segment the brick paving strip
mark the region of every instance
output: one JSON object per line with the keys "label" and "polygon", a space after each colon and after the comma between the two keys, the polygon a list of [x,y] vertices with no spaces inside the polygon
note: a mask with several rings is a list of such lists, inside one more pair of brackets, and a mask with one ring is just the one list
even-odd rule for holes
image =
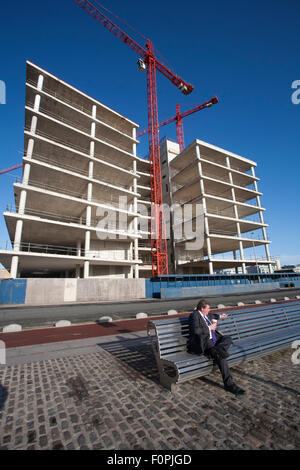
{"label": "brick paving strip", "polygon": [[7,366],[0,366],[0,449],[35,450],[67,449],[138,450],[269,449],[295,450],[300,448],[300,392],[299,365],[292,364],[291,357],[294,350],[289,349],[231,368],[238,384],[247,390],[246,396],[238,398],[224,392],[219,372],[182,384],[173,395],[159,385],[157,370],[151,348],[144,332],[125,332],[126,328],[120,327],[120,331],[113,331],[114,335],[76,339],[45,344],[10,347],[7,351]]}

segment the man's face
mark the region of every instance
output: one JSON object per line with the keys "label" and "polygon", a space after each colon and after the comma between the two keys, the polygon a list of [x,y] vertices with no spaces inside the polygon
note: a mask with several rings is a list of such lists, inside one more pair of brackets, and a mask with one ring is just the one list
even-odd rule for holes
{"label": "man's face", "polygon": [[207,305],[206,307],[201,310],[203,315],[208,315],[208,314],[210,310],[210,305]]}

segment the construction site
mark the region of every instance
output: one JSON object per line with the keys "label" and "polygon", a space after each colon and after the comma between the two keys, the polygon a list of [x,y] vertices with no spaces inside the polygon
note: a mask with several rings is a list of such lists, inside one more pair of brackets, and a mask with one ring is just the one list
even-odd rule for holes
{"label": "construction site", "polygon": [[[14,204],[7,206],[4,216],[9,238],[1,247],[0,260],[10,280],[25,279],[28,302],[41,302],[40,296],[32,298],[42,291],[63,290],[65,300],[77,301],[94,285],[88,299],[103,298],[103,282],[108,283],[105,292],[118,297],[120,290],[126,298],[144,297],[146,279],[154,279],[158,276],[190,275],[223,275],[272,273],[281,263],[270,255],[265,210],[261,201],[260,179],[257,175],[257,163],[246,156],[237,155],[233,151],[202,140],[196,134],[193,141],[185,145],[183,123],[186,117],[198,112],[213,113],[215,105],[220,106],[217,96],[184,112],[176,104],[176,114],[162,122],[158,121],[156,73],[162,74],[186,96],[195,88],[172,72],[155,57],[153,46],[148,38],[145,48],[139,45],[89,1],[75,0],[86,12],[138,54],[137,66],[147,77],[148,128],[139,130],[139,124],[122,115],[31,61],[26,61],[24,148],[22,163],[3,170],[1,174],[23,167],[22,177],[17,177],[13,185]],[[159,130],[171,123],[176,123],[177,142],[166,137],[159,139]],[[146,156],[139,153],[139,140],[145,138],[148,133],[149,152]],[[11,289],[20,290],[20,284],[6,284]],[[122,286],[113,294],[116,285]]]}
{"label": "construction site", "polygon": [[[120,40],[136,54],[137,68],[145,73],[148,125],[144,129],[133,106],[120,112],[107,105],[105,87],[100,84],[98,96],[84,91],[78,84],[75,70],[68,77],[35,58],[26,60],[24,138],[22,161],[0,171],[0,175],[22,168],[22,176],[15,178],[11,188],[14,204],[8,204],[3,214],[8,235],[0,250],[0,329],[0,450],[100,450],[100,464],[133,466],[137,468],[198,464],[204,450],[296,450],[300,444],[299,417],[300,272],[291,265],[282,270],[278,257],[271,255],[265,206],[262,199],[264,178],[260,178],[260,159],[226,146],[220,137],[208,142],[199,129],[187,142],[183,131],[189,127],[187,116],[211,115],[223,105],[220,94],[182,111],[176,102],[176,113],[159,122],[156,74],[162,75],[168,84],[184,95],[192,93],[195,86],[177,75],[160,57],[149,38],[142,47],[116,23],[130,26],[95,0],[73,0],[79,12],[74,28],[80,42],[88,42],[85,30],[78,27],[79,13],[92,18],[108,31],[107,40]],[[61,23],[66,38],[68,26],[74,19],[62,2],[58,7],[49,1],[45,11],[68,16],[68,22]],[[176,125],[176,139],[168,135],[168,124]],[[126,93],[127,89],[118,86],[118,94]],[[168,97],[170,109],[175,109],[174,102]],[[142,139],[148,139],[147,147],[143,146]],[[84,65],[84,83],[88,81]]]}

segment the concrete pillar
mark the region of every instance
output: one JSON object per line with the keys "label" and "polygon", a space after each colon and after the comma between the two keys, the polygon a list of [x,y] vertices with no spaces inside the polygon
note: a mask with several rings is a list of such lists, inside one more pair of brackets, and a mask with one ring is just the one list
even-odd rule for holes
{"label": "concrete pillar", "polygon": [[43,88],[44,79],[43,75],[40,74],[38,78],[37,87],[37,88],[40,92]]}
{"label": "concrete pillar", "polygon": [[88,177],[92,179],[93,177],[94,162],[93,161],[89,161]]}
{"label": "concrete pillar", "polygon": [[27,195],[27,191],[26,190],[22,190],[20,196],[18,211],[19,214],[24,214],[25,210],[26,200]]}
{"label": "concrete pillar", "polygon": [[[133,128],[132,135],[133,139],[137,140],[136,139],[136,128]],[[133,146],[133,155],[136,156],[136,144],[134,141]]]}
{"label": "concrete pillar", "polygon": [[20,245],[21,241],[23,224],[23,220],[19,220],[21,219],[17,220],[15,234],[14,241],[14,245],[13,250],[15,251],[19,251],[20,249]]}
{"label": "concrete pillar", "polygon": [[85,256],[88,256],[90,249],[90,231],[86,231],[85,236]]}
{"label": "concrete pillar", "polygon": [[76,253],[77,256],[81,256],[81,240],[77,240],[76,249],[77,250]]}
{"label": "concrete pillar", "polygon": [[87,206],[86,213],[86,225],[89,226],[91,225],[91,206]]}
{"label": "concrete pillar", "polygon": [[97,106],[95,105],[93,105],[92,108],[92,116],[95,120],[96,118],[97,110]]}
{"label": "concrete pillar", "polygon": [[34,133],[36,132],[37,122],[37,116],[33,116],[32,118],[30,132]]}
{"label": "concrete pillar", "polygon": [[94,157],[95,142],[93,141],[91,141],[90,144],[90,156],[93,157]]}
{"label": "concrete pillar", "polygon": [[34,139],[30,138],[28,142],[26,156],[29,159],[31,159],[34,146]]}
{"label": "concrete pillar", "polygon": [[270,255],[269,248],[268,244],[265,244],[265,251],[267,260],[270,261],[271,259]]}
{"label": "concrete pillar", "polygon": [[97,123],[93,122],[91,124],[91,136],[94,137],[95,137],[96,124]]}
{"label": "concrete pillar", "polygon": [[89,276],[89,263],[90,265],[89,261],[85,261],[84,264],[84,278],[88,278]]}
{"label": "concrete pillar", "polygon": [[90,201],[92,200],[92,191],[93,185],[92,183],[88,183],[87,194],[87,200]]}
{"label": "concrete pillar", "polygon": [[137,264],[136,263],[134,268],[135,270],[135,276],[133,277],[138,278],[139,278],[139,265]]}
{"label": "concrete pillar", "polygon": [[18,264],[19,256],[13,256],[12,259],[11,263],[10,276],[12,278],[17,278],[18,266]]}
{"label": "concrete pillar", "polygon": [[28,185],[30,173],[31,165],[29,163],[25,163],[23,175],[23,178],[22,183],[26,185]]}
{"label": "concrete pillar", "polygon": [[38,112],[40,107],[41,95],[37,94],[38,95],[35,95],[34,107],[34,111]]}

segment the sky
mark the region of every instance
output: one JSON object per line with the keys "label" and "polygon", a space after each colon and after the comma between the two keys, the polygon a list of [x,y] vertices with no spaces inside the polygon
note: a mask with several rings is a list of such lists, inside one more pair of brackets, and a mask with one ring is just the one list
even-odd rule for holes
{"label": "sky", "polygon": [[[158,104],[159,121],[174,115],[178,102],[183,112],[218,95],[219,103],[211,108],[194,114],[184,119],[184,134],[186,146],[197,138],[257,162],[256,175],[262,180],[257,184],[262,193],[261,202],[266,211],[263,216],[269,225],[267,232],[271,242],[270,253],[284,264],[300,263],[299,235],[300,231],[299,205],[300,81],[300,0],[203,1],[152,0],[149,4],[138,1],[102,0],[102,4],[142,34],[141,36],[121,23],[117,24],[141,45],[145,46],[145,38],[151,39],[161,60],[187,82],[193,84],[194,92],[186,97],[166,78],[157,73]],[[17,1],[2,4],[0,22],[0,170],[22,162],[26,68],[27,59],[137,123],[143,128],[147,126],[146,74],[139,71],[136,64],[138,55],[84,11],[72,0],[33,0]],[[2,213],[8,205],[14,203],[13,181],[23,173],[21,169],[0,176],[0,245],[2,249],[9,238]],[[160,134],[176,141],[175,123],[161,129]],[[137,152],[142,158],[147,152],[147,137],[142,137]]]}

